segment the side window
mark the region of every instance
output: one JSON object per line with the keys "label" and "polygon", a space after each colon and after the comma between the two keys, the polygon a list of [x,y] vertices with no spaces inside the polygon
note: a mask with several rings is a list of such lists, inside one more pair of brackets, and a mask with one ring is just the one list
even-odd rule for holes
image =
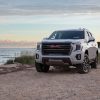
{"label": "side window", "polygon": [[87,32],[89,37],[90,39],[91,37],[92,36],[90,32]]}
{"label": "side window", "polygon": [[93,35],[89,34],[91,33],[87,31],[86,34],[87,32],[87,39],[90,43],[91,41],[91,36]]}
{"label": "side window", "polygon": [[89,31],[90,37],[92,37],[92,35]]}
{"label": "side window", "polygon": [[91,33],[89,32],[91,36],[91,40],[94,41],[95,41],[95,39]]}
{"label": "side window", "polygon": [[87,33],[86,31],[88,39],[90,39],[90,35],[88,31]]}

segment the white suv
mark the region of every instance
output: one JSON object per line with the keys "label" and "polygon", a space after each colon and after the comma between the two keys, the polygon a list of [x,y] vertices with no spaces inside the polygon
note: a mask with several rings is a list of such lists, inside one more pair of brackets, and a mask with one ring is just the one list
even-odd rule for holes
{"label": "white suv", "polygon": [[60,67],[66,66],[64,67],[75,66],[77,68],[79,73],[87,73],[89,72],[91,68],[97,68],[98,58],[98,47],[97,43],[94,38],[92,34],[86,29],[76,29],[72,30],[64,30],[56,31],[51,34],[49,38],[45,39],[40,43],[37,44],[37,48],[35,56],[35,64],[37,72],[48,72],[51,65],[52,66],[62,66]]}

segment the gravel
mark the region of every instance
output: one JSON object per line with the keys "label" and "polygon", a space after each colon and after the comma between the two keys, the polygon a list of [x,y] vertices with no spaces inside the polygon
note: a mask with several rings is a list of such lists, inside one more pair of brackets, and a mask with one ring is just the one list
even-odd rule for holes
{"label": "gravel", "polygon": [[6,74],[1,74],[0,77],[0,100],[100,100],[100,68],[96,69],[92,69],[90,73],[86,74],[81,74],[77,73],[75,69],[72,69],[69,71],[56,70],[52,69],[47,73],[37,73],[34,67],[32,68],[28,68],[22,71],[15,72]]}

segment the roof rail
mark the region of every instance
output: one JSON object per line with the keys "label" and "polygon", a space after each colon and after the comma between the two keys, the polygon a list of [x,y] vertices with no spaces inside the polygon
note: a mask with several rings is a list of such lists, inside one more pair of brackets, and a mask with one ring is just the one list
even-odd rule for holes
{"label": "roof rail", "polygon": [[84,28],[78,28],[81,30],[86,31],[84,30],[89,31],[88,29]]}
{"label": "roof rail", "polygon": [[85,30],[85,28],[81,28],[80,26],[79,30]]}

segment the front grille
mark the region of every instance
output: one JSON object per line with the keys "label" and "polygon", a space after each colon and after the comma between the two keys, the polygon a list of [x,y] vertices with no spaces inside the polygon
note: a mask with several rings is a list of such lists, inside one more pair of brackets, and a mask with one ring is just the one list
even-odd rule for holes
{"label": "front grille", "polygon": [[45,55],[70,55],[71,51],[71,43],[42,43],[42,54]]}

